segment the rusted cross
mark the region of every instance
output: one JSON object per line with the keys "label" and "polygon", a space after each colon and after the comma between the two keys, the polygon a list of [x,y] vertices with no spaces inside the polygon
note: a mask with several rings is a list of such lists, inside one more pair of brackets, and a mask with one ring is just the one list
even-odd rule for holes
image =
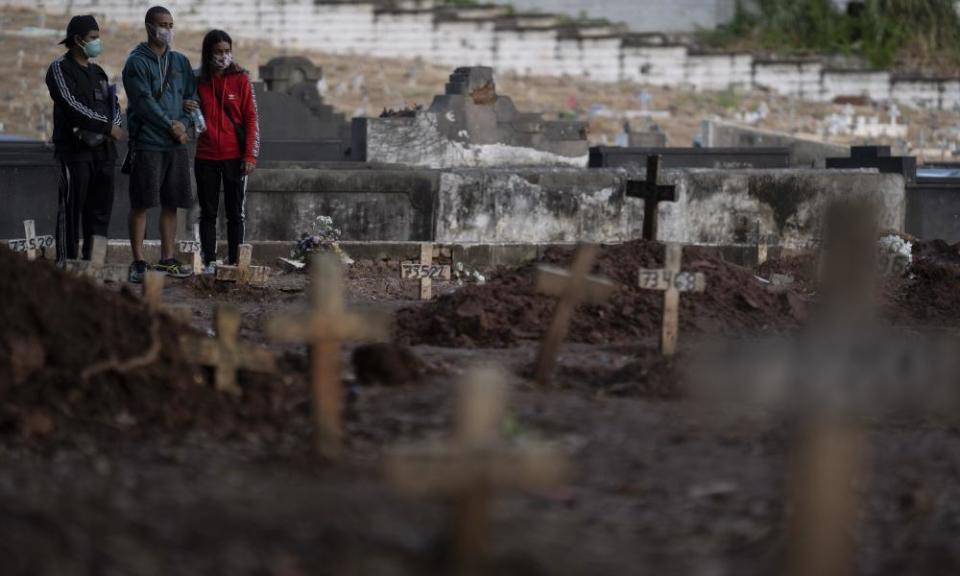
{"label": "rusted cross", "polygon": [[340,455],[342,443],[342,418],[343,392],[341,378],[341,341],[347,339],[385,339],[388,334],[386,323],[379,318],[364,317],[347,311],[345,303],[342,264],[338,256],[328,253],[314,255],[311,266],[310,308],[304,313],[272,319],[266,327],[269,337],[286,342],[306,342],[310,348],[314,415],[316,426],[318,452],[329,458],[336,458]]}
{"label": "rusted cross", "polygon": [[239,309],[232,305],[220,304],[216,312],[216,339],[181,336],[181,349],[188,360],[194,364],[213,367],[216,390],[239,396],[243,393],[237,382],[237,374],[239,370],[268,373],[276,372],[276,365],[273,353],[263,348],[240,344],[239,339],[241,316]]}
{"label": "rusted cross", "polygon": [[679,312],[680,292],[703,292],[706,287],[706,281],[703,273],[681,272],[682,250],[682,245],[674,243],[665,244],[665,265],[663,269],[639,269],[639,287],[643,289],[664,291],[664,300],[661,341],[661,353],[666,356],[674,356],[676,349],[679,327]]}
{"label": "rusted cross", "polygon": [[657,240],[659,206],[660,202],[677,202],[676,186],[670,185],[662,185],[658,183],[662,157],[658,155],[650,155],[647,159],[647,172],[645,181],[628,180],[626,187],[626,197],[644,199],[643,239],[651,241]]}
{"label": "rusted cross", "polygon": [[578,306],[582,303],[599,304],[609,299],[616,286],[608,279],[589,275],[598,250],[596,245],[588,244],[580,247],[576,253],[572,267],[569,272],[563,269],[550,266],[539,266],[538,271],[536,288],[538,292],[559,298],[551,323],[545,335],[538,357],[535,377],[538,383],[545,386],[550,384],[553,375],[558,349],[568,332],[570,323]]}
{"label": "rusted cross", "polygon": [[236,266],[230,265],[218,266],[216,270],[216,281],[234,282],[241,284],[265,285],[269,279],[270,273],[270,267],[255,266],[251,266],[253,246],[249,244],[240,244],[238,254],[238,261]]}
{"label": "rusted cross", "polygon": [[451,441],[395,450],[387,458],[386,468],[388,480],[401,492],[413,495],[442,495],[455,497],[453,525],[455,547],[453,572],[462,575],[473,575],[485,573],[482,568],[490,521],[488,508],[495,490],[506,488],[541,490],[553,488],[561,482],[566,475],[567,462],[563,455],[552,447],[530,443],[512,446],[503,441],[501,433],[507,397],[507,387],[504,374],[500,370],[487,368],[472,370],[461,385],[459,393],[455,436]]}

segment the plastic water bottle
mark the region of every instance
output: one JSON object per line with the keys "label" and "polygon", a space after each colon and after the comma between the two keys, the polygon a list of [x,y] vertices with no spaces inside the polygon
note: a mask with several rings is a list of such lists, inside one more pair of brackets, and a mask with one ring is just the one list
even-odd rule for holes
{"label": "plastic water bottle", "polygon": [[207,131],[207,125],[202,111],[199,108],[193,111],[192,115],[194,122],[196,133],[198,135],[203,133]]}

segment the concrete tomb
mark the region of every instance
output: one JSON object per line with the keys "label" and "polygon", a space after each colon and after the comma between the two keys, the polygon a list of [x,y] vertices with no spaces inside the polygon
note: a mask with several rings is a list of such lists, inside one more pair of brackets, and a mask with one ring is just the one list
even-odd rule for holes
{"label": "concrete tomb", "polygon": [[322,70],[305,57],[276,57],[260,68],[261,81],[254,85],[259,112],[261,135],[261,160],[267,163],[278,161],[341,161],[349,158],[350,126],[343,114],[336,112],[332,106],[325,104],[316,84],[322,79]]}
{"label": "concrete tomb", "polygon": [[916,158],[905,156],[891,156],[891,148],[887,146],[853,146],[849,157],[831,158],[826,159],[826,168],[831,169],[875,168],[881,173],[901,174],[908,185],[916,182],[917,172],[917,165]]}
{"label": "concrete tomb", "polygon": [[826,158],[844,156],[849,153],[849,147],[827,143],[797,135],[745,126],[739,124],[714,119],[704,121],[700,139],[703,146],[707,148],[762,148],[777,147],[790,149],[790,165],[797,167],[824,167]]}
{"label": "concrete tomb", "polygon": [[608,167],[621,167],[635,170],[644,168],[650,156],[661,156],[663,168],[757,169],[789,168],[790,164],[790,151],[786,148],[658,148],[611,147],[598,146],[590,149],[589,167],[593,168]]}
{"label": "concrete tomb", "polygon": [[547,121],[538,113],[520,113],[508,96],[497,95],[493,70],[487,67],[457,68],[451,76],[444,95],[437,96],[427,110],[380,118],[358,118],[353,121],[353,158],[363,161],[436,168],[504,166],[509,165],[559,165],[586,166],[588,150],[585,122]]}

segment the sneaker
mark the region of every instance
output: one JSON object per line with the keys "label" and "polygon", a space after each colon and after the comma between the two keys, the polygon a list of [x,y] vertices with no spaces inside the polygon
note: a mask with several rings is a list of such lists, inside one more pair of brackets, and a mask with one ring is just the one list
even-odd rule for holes
{"label": "sneaker", "polygon": [[160,260],[153,268],[156,270],[164,272],[167,276],[175,278],[187,278],[192,276],[192,267],[182,263],[175,259]]}
{"label": "sneaker", "polygon": [[216,273],[217,264],[214,261],[204,266],[202,274],[207,275],[215,275]]}
{"label": "sneaker", "polygon": [[130,266],[128,272],[128,282],[135,284],[142,284],[148,267],[147,263],[144,261],[134,261]]}

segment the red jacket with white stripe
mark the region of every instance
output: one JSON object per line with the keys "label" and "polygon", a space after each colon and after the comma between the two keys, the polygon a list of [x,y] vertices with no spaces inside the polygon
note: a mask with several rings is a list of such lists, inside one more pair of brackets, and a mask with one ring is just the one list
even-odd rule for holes
{"label": "red jacket with white stripe", "polygon": [[[207,124],[207,131],[199,136],[196,155],[197,159],[217,161],[242,159],[246,162],[256,163],[260,152],[260,139],[256,99],[247,72],[234,72],[199,82],[198,87],[201,108]],[[246,149],[241,152],[234,125],[231,119],[246,128]]]}

